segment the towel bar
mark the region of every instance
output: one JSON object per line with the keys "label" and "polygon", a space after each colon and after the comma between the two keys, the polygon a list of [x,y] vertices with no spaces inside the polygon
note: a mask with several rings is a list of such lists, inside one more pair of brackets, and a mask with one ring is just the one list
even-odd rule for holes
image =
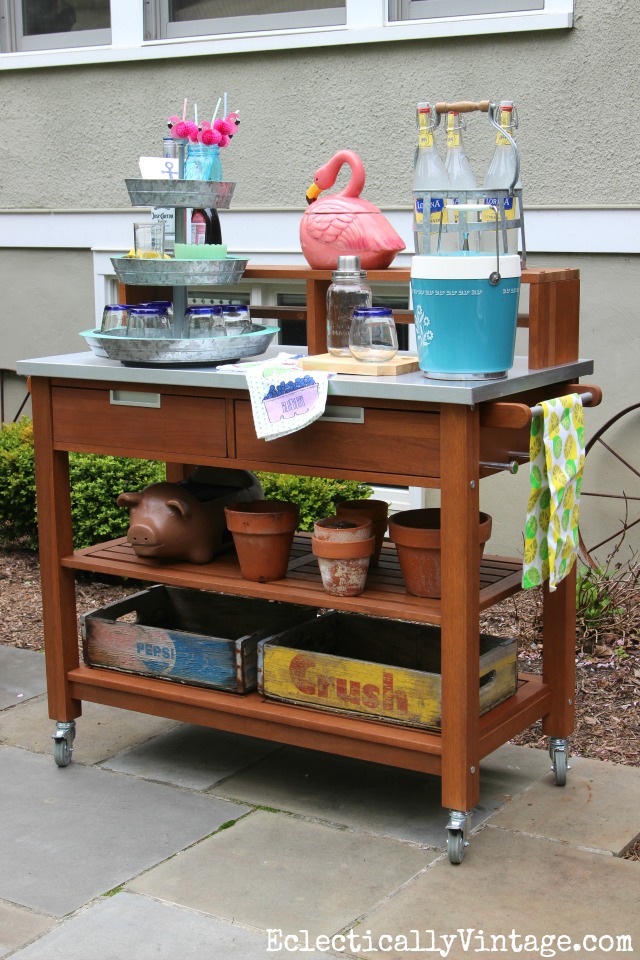
{"label": "towel bar", "polygon": [[[593,399],[593,394],[588,391],[583,392],[585,393],[580,394],[581,400],[583,403],[587,403]],[[542,414],[543,410],[541,405],[537,405],[532,407],[531,408],[531,416],[537,416]]]}

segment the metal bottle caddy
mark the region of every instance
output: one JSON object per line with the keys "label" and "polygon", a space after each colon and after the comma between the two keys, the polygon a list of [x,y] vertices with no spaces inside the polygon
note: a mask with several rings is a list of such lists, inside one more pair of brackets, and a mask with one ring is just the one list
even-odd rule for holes
{"label": "metal bottle caddy", "polygon": [[[487,114],[490,124],[509,141],[514,153],[515,165],[513,181],[508,188],[486,188],[471,190],[455,190],[448,188],[413,192],[415,211],[416,200],[422,200],[424,215],[421,222],[417,223],[414,215],[414,232],[423,236],[422,245],[424,253],[432,250],[431,238],[435,236],[436,253],[441,252],[442,235],[454,233],[458,238],[458,251],[469,249],[468,239],[471,234],[482,235],[492,231],[495,235],[495,247],[499,270],[499,256],[508,253],[508,231],[520,229],[522,266],[526,266],[526,252],[522,189],[516,187],[520,172],[520,161],[518,147],[512,136],[499,124],[499,105],[492,101],[469,102],[464,101],[450,103],[442,102],[435,104],[435,129],[439,126],[442,115],[454,111],[459,113],[482,112]],[[488,209],[484,201],[488,192],[498,202],[493,208],[496,213],[495,220],[483,221],[479,215]],[[517,215],[511,219],[506,216],[507,202],[510,198],[516,203]],[[445,212],[454,206],[458,216],[454,222],[445,221]],[[517,128],[517,116],[514,109],[513,125]],[[438,201],[432,211],[432,199]],[[416,241],[416,253],[420,252]]]}

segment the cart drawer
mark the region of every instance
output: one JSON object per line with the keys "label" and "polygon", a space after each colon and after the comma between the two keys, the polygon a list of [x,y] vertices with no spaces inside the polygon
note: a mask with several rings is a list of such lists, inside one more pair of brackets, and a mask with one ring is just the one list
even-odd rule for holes
{"label": "cart drawer", "polygon": [[244,694],[256,688],[257,656],[258,640],[288,626],[317,616],[315,609],[286,603],[208,593],[201,591],[158,585],[82,616],[81,621],[84,658],[88,665]]}
{"label": "cart drawer", "polygon": [[329,403],[325,415],[300,431],[269,442],[257,438],[250,403],[236,400],[235,411],[237,455],[240,460],[260,460],[311,467],[340,468],[363,471],[365,475],[373,471],[424,477],[439,477],[439,414]]}
{"label": "cart drawer", "polygon": [[54,444],[59,448],[100,450],[109,447],[109,453],[117,455],[121,451],[138,456],[169,455],[199,458],[195,462],[200,462],[202,457],[227,457],[225,400],[134,389],[129,387],[116,389],[55,386],[52,391]]}
{"label": "cart drawer", "polygon": [[[258,649],[258,685],[265,698],[303,704],[332,712],[363,715],[369,718],[435,730],[441,730],[441,683],[440,630],[434,627],[333,611],[307,623],[297,625],[261,642]],[[516,692],[517,683],[517,640],[481,635],[478,671],[481,715]]]}

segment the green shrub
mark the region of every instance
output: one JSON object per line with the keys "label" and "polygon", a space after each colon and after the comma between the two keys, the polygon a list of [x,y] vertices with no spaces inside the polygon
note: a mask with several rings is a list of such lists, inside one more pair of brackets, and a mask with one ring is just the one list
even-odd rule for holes
{"label": "green shrub", "polygon": [[[120,492],[136,490],[165,478],[164,463],[88,454],[70,453],[70,483],[74,546],[80,548],[102,541],[126,535],[129,522],[128,511],[116,506],[115,499]],[[24,416],[17,424],[4,424],[0,430],[0,544],[19,544],[33,549],[37,548],[37,525],[32,422]],[[259,477],[266,498],[290,501],[300,506],[300,529],[311,531],[315,520],[335,514],[335,504],[344,499],[363,499],[372,496],[372,488],[359,482],[260,472]]]}
{"label": "green shrub", "polygon": [[0,543],[6,544],[19,543],[34,549],[37,542],[37,526],[32,422],[24,416],[19,422],[3,425],[0,431]]}
{"label": "green shrub", "polygon": [[70,482],[73,534],[74,547],[81,548],[99,542],[127,535],[129,523],[129,511],[116,505],[115,500],[120,493],[140,490],[149,484],[165,479],[165,463],[107,456],[72,453],[70,457]]}
{"label": "green shrub", "polygon": [[[165,471],[163,463],[87,454],[70,453],[70,481],[74,546],[80,548],[104,540],[126,535],[129,519],[128,511],[116,506],[115,499],[120,492],[140,489],[148,484],[164,479]],[[32,423],[25,417],[15,424],[5,424],[0,431],[0,543],[21,545],[33,549],[37,548],[37,524]]]}
{"label": "green shrub", "polygon": [[329,479],[325,478],[258,472],[257,475],[263,487],[265,499],[278,499],[298,504],[300,508],[300,530],[312,531],[315,520],[335,514],[335,503],[347,499],[365,499],[371,497],[373,491],[370,486],[354,481]]}

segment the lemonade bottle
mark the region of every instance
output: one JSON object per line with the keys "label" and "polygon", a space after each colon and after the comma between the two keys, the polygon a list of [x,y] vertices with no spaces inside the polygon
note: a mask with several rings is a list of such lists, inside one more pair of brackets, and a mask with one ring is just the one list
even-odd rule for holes
{"label": "lemonade bottle", "polygon": [[[449,175],[445,166],[437,151],[434,141],[434,123],[431,105],[427,103],[418,103],[417,108],[418,142],[415,156],[413,186],[414,193],[422,191],[430,193],[429,205],[430,229],[425,229],[424,220],[423,197],[414,197],[414,238],[416,254],[437,252],[438,226],[445,223],[445,201],[444,196],[449,183]],[[430,236],[432,230],[434,235],[434,250],[425,238]],[[442,196],[434,195],[432,191],[442,191]]]}
{"label": "lemonade bottle", "polygon": [[[447,133],[445,165],[449,176],[449,188],[453,191],[467,191],[476,189],[476,180],[465,151],[462,139],[463,122],[458,111],[449,111],[447,115]],[[465,231],[464,227],[468,220],[476,216],[465,211],[456,212],[455,207],[459,202],[458,198],[451,198],[447,204],[447,220],[449,224],[461,222],[461,231],[447,235],[447,249],[459,250],[477,250],[478,245],[477,241],[478,233]]]}
{"label": "lemonade bottle", "polygon": [[[511,141],[501,132],[497,133],[494,152],[486,173],[483,186],[487,190],[496,189],[507,190],[513,185],[516,168],[516,156]],[[507,223],[520,215],[518,197],[499,197],[488,194],[484,198],[484,203],[487,209],[482,213],[482,223],[496,225],[497,214],[496,210],[498,206],[503,204]],[[511,136],[514,124],[514,107],[512,101],[502,101],[498,109],[499,126]],[[488,252],[496,252],[496,235],[492,228],[481,232],[481,250]],[[507,230],[507,253],[518,253],[518,230],[513,228]],[[520,175],[513,188],[520,189],[522,185]],[[500,236],[498,240],[500,252],[505,252]]]}

